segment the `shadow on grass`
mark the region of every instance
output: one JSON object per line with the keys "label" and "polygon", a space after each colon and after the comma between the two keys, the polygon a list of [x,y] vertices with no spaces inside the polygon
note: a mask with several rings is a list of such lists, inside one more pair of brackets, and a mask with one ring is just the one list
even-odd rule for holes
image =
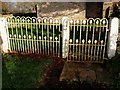
{"label": "shadow on grass", "polygon": [[39,87],[40,81],[43,79],[44,75],[44,69],[47,68],[48,65],[52,63],[52,60],[48,59],[47,60],[35,58],[37,59],[35,61],[31,56],[19,55],[3,55],[2,70],[2,76],[3,88],[35,88]]}
{"label": "shadow on grass", "polygon": [[59,79],[62,69],[64,65],[64,62],[60,59],[56,58],[42,57],[39,55],[28,55],[16,54],[12,54],[10,55],[3,55],[2,69],[3,73],[2,73],[3,78],[2,79],[3,85],[3,89],[6,88],[38,88],[42,90],[47,89],[54,89],[52,88],[59,89],[67,89],[71,90],[78,89],[78,88],[81,90],[86,89],[99,90],[103,90],[111,89],[109,90],[119,89],[120,87],[120,57],[119,55],[106,62],[103,64],[104,66],[103,68],[108,70],[112,74],[111,77],[113,81],[113,84],[109,85],[107,85],[103,82],[97,82],[97,81],[90,83],[86,81],[82,82],[78,81],[68,82],[70,81],[59,81]]}

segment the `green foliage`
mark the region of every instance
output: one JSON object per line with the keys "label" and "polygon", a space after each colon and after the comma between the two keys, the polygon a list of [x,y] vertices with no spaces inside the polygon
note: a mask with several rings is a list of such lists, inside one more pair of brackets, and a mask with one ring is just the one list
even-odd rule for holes
{"label": "green foliage", "polygon": [[120,18],[120,6],[115,5],[113,8],[113,14],[112,12],[111,17],[116,17]]}
{"label": "green foliage", "polygon": [[[53,33],[54,33],[55,36],[59,36],[59,28],[54,25],[55,26],[51,25],[51,29],[49,25],[49,29],[47,29],[47,26],[44,25],[44,26],[40,25],[40,28],[38,28],[39,26],[38,25],[37,26],[28,26],[27,27],[25,25],[24,26],[19,26],[19,27],[18,26],[16,27],[14,26],[14,27],[10,27],[8,29],[9,30],[9,34],[11,34],[11,35],[15,35],[15,34],[21,35],[22,37],[23,35],[27,35],[28,34],[28,35],[31,35],[32,34],[33,36],[37,36],[38,35],[38,36],[42,36],[43,33],[43,36],[47,36],[48,35],[48,32],[49,32],[49,36],[53,36]],[[55,28],[54,32],[53,32],[53,28]],[[43,28],[43,29],[42,28]],[[49,30],[49,31],[48,31]]]}
{"label": "green foliage", "polygon": [[[51,63],[51,60],[46,60],[40,59],[42,60],[33,61],[33,59],[29,57],[20,58],[16,55],[13,56],[9,55],[4,55],[3,57],[2,70],[3,68],[2,73],[3,71],[2,75],[3,73],[2,77],[3,76],[2,80],[3,84],[3,88],[34,88],[39,87],[40,81],[43,79],[44,75],[44,68]],[[22,59],[22,61],[19,61],[19,59]]]}

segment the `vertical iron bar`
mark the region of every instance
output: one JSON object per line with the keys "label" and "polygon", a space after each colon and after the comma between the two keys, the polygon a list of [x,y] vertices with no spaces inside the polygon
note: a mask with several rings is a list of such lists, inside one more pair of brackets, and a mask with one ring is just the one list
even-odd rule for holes
{"label": "vertical iron bar", "polygon": [[33,34],[33,53],[35,53],[35,39]]}
{"label": "vertical iron bar", "polygon": [[49,55],[51,55],[52,51],[52,44],[51,46],[52,42],[51,44],[52,38],[52,34],[51,36],[52,28],[52,23],[53,19],[50,23],[49,28]]}
{"label": "vertical iron bar", "polygon": [[14,31],[14,22],[12,20],[12,30],[13,42],[14,43],[13,46],[13,51],[15,51],[15,42]]}
{"label": "vertical iron bar", "polygon": [[22,46],[22,52],[24,52],[24,40],[22,39],[24,39],[23,35],[24,37],[23,32],[23,19],[21,17],[21,34]]}
{"label": "vertical iron bar", "polygon": [[17,18],[15,18],[15,28],[16,32],[15,43],[16,51],[18,51],[18,43],[17,45],[18,41],[17,40],[18,36],[17,23]]}
{"label": "vertical iron bar", "polygon": [[43,53],[44,55],[44,39],[43,34],[43,30],[44,24],[43,26],[44,22],[44,18],[42,21],[42,41]]}
{"label": "vertical iron bar", "polygon": [[18,51],[20,51],[20,44],[19,35],[17,39],[19,40],[17,40],[18,46]]}
{"label": "vertical iron bar", "polygon": [[32,49],[31,44],[31,36],[30,35],[28,36],[29,40],[29,52],[31,52],[31,47]]}
{"label": "vertical iron bar", "polygon": [[[88,43],[89,43],[88,50],[88,59],[90,62],[90,57],[93,57],[89,55],[92,55],[90,53],[91,45],[90,47],[91,41],[92,36],[91,38],[90,36]],[[92,30],[92,26],[90,26],[94,23],[93,22],[92,20],[94,19],[89,19],[89,23],[90,27],[89,25],[90,30],[88,31],[92,32],[91,28]]]}
{"label": "vertical iron bar", "polygon": [[[85,30],[86,32],[86,38],[85,42],[86,40],[86,45],[87,45],[88,39],[88,19],[87,22],[86,20],[87,24],[86,28],[87,30]],[[85,47],[85,61],[87,58],[87,46],[86,46]]]}
{"label": "vertical iron bar", "polygon": [[95,20],[94,20],[92,33],[92,43],[91,52],[91,56],[90,60],[92,61],[92,57],[93,55],[92,56],[93,52],[93,47],[94,37],[94,33],[95,29],[94,31],[95,27]]}
{"label": "vertical iron bar", "polygon": [[[80,35],[79,38],[79,44],[82,44],[81,43],[81,31],[82,33],[81,24],[79,27],[80,30],[78,31],[80,32],[79,35]],[[81,59],[81,46],[79,45],[79,59]]]}
{"label": "vertical iron bar", "polygon": [[76,56],[76,62],[77,60],[77,45],[78,47],[77,43],[75,47],[76,47],[76,53],[75,58]]}
{"label": "vertical iron bar", "polygon": [[25,50],[25,54],[26,52],[26,42],[25,38],[26,40],[26,35],[24,35],[24,40]]}
{"label": "vertical iron bar", "polygon": [[99,54],[101,60],[102,58],[102,50],[104,46],[103,45],[104,41],[102,40],[101,39],[101,43],[100,46],[101,44],[100,49],[100,56]]}
{"label": "vertical iron bar", "polygon": [[13,44],[11,37],[11,34],[9,35],[10,45],[10,49],[12,52]]}
{"label": "vertical iron bar", "polygon": [[[13,30],[12,23],[12,19],[10,22],[11,33],[12,32],[11,34],[11,38],[14,38],[13,37]],[[14,44],[13,40],[11,39],[12,47],[11,46],[11,51],[15,50],[14,49],[14,45],[12,44]]]}
{"label": "vertical iron bar", "polygon": [[[92,57],[91,52],[91,46],[89,46],[88,57],[89,62],[90,61],[90,57]],[[92,22],[90,22],[90,32],[92,32],[92,25],[91,27]],[[92,37],[90,37],[89,40],[90,40],[89,44],[91,44],[91,41]]]}
{"label": "vertical iron bar", "polygon": [[[96,32],[99,32],[99,29],[100,19],[96,19]],[[95,57],[97,55],[97,51],[96,53],[97,49],[99,48],[96,49],[96,45],[95,47],[94,54],[94,60],[95,62],[97,57],[98,58],[98,57],[99,56]],[[97,44],[97,48],[98,46],[99,47],[98,43],[99,45],[99,36],[97,39],[98,41],[94,43]]]}
{"label": "vertical iron bar", "polygon": [[[72,57],[72,55],[71,57],[72,53],[72,49],[71,51],[72,48],[70,44],[69,47],[70,45],[70,56],[69,54],[70,58],[71,61]],[[72,39],[71,40],[70,38],[69,43],[72,44]]]}
{"label": "vertical iron bar", "polygon": [[54,48],[55,50],[54,45],[54,20],[53,23],[53,57],[54,55]]}
{"label": "vertical iron bar", "polygon": [[88,50],[88,60],[89,62],[90,54],[90,48],[91,40],[89,38],[88,45],[89,43]]}
{"label": "vertical iron bar", "polygon": [[[70,45],[70,60],[72,60],[72,56],[73,54],[72,49],[72,45]],[[70,22],[70,33],[72,32],[73,31],[72,28],[72,21],[71,23],[72,19]],[[70,44],[72,44],[72,39],[71,39],[70,40]],[[70,38],[74,37],[72,35],[71,37],[71,33],[70,36]]]}
{"label": "vertical iron bar", "polygon": [[22,52],[22,46],[23,48],[22,39],[22,35],[20,35],[20,52]]}
{"label": "vertical iron bar", "polygon": [[94,53],[94,57],[93,61],[95,61],[96,57],[96,50],[97,40],[95,40],[95,44]]}
{"label": "vertical iron bar", "polygon": [[74,21],[74,27],[73,31],[74,29],[73,34],[73,62],[74,60],[74,52],[75,48],[74,50],[75,46],[75,19]]}
{"label": "vertical iron bar", "polygon": [[106,25],[105,28],[105,39],[104,44],[103,55],[102,59],[104,59],[105,53],[105,49],[107,37],[108,30],[107,29],[108,25]]}
{"label": "vertical iron bar", "polygon": [[39,36],[40,44],[40,50],[39,54],[42,53],[41,41],[41,36]]}
{"label": "vertical iron bar", "polygon": [[[19,31],[18,27],[19,29],[18,25],[19,27],[19,21],[17,20],[16,24],[17,22],[16,26],[17,25],[16,29],[17,27],[17,39],[19,38],[18,31]],[[17,42],[18,51],[20,51],[19,41],[21,40],[17,40]],[[16,17],[16,19],[17,19],[17,18]]]}
{"label": "vertical iron bar", "polygon": [[33,53],[37,53],[37,33],[36,24],[36,20],[35,18],[34,27],[36,30],[36,34],[34,35],[35,37],[35,41],[34,39],[35,47],[34,45],[35,52]]}
{"label": "vertical iron bar", "polygon": [[44,47],[45,51],[46,56],[47,55],[47,51],[46,48],[47,50],[46,45],[47,33],[47,19],[45,18],[44,28],[46,29],[45,33],[46,32],[44,39],[45,39],[45,43],[44,41],[45,45],[44,43],[45,49]]}
{"label": "vertical iron bar", "polygon": [[56,37],[56,56],[58,56],[57,51],[57,47],[58,49],[57,45],[57,41],[58,37]]}
{"label": "vertical iron bar", "polygon": [[47,41],[48,49],[48,51],[47,49],[48,53],[47,54],[49,55],[49,25],[50,23],[48,21],[47,26],[47,37],[48,43]]}
{"label": "vertical iron bar", "polygon": [[[76,59],[78,62],[78,56],[79,52],[78,47],[80,46],[77,45],[76,47]],[[78,34],[78,28],[79,20],[76,20],[77,26],[77,31],[76,31]],[[78,44],[78,39],[75,40],[77,40],[76,43],[76,44]],[[77,36],[77,38],[78,38],[78,37]]]}
{"label": "vertical iron bar", "polygon": [[30,23],[31,27],[31,36],[32,42],[31,40],[32,44],[31,46],[32,46],[31,48],[33,54],[34,49],[33,46],[33,34],[32,22],[32,17],[31,19],[31,25]]}
{"label": "vertical iron bar", "polygon": [[[57,45],[57,41],[59,37],[58,38],[57,33],[56,34],[56,57],[57,55],[58,57],[57,50],[58,52],[57,48],[58,49]],[[58,25],[58,20],[56,18],[56,32],[57,32],[58,32],[58,28],[57,25],[58,27],[57,23]]]}
{"label": "vertical iron bar", "polygon": [[[19,32],[20,36],[19,34],[20,41],[19,39],[20,45],[20,53],[22,51],[21,48],[22,46],[21,41],[21,37],[20,30],[19,28]],[[20,25],[20,21],[19,24],[20,27],[18,28],[22,27]]]}
{"label": "vertical iron bar", "polygon": [[28,21],[26,17],[25,21],[26,19],[25,23],[26,22],[26,38],[27,40],[26,39],[27,43],[26,49],[28,53],[29,52],[29,48],[28,39],[28,29],[27,31],[28,27],[28,23],[27,20]]}
{"label": "vertical iron bar", "polygon": [[101,40],[100,41],[101,35],[101,22],[100,25],[99,29],[100,28],[98,31],[99,31],[98,43],[97,53],[97,61],[99,61],[99,53],[100,43],[99,43]]}
{"label": "vertical iron bar", "polygon": [[46,39],[47,37],[46,36],[44,37],[45,41],[45,54],[47,54],[46,45]]}
{"label": "vertical iron bar", "polygon": [[84,44],[85,40],[83,38],[82,43],[82,61],[84,61]]}
{"label": "vertical iron bar", "polygon": [[50,54],[52,54],[52,37],[50,37]]}
{"label": "vertical iron bar", "polygon": [[37,42],[36,40],[37,43],[37,47],[36,45],[37,49],[36,47],[37,51],[36,53],[39,53],[39,47],[38,42],[39,38],[38,33],[38,22],[36,17],[36,32],[37,38],[36,36]]}
{"label": "vertical iron bar", "polygon": [[[96,47],[98,46],[97,42],[98,43],[99,42],[96,38],[95,43],[94,53],[94,57],[93,61],[97,60],[96,59]],[[96,32],[99,32],[98,28],[99,26],[99,21],[97,21],[96,24]],[[97,24],[97,22],[98,22],[98,23]],[[96,45],[97,45],[97,46],[96,46]]]}
{"label": "vertical iron bar", "polygon": [[78,60],[77,56],[78,58],[78,49],[77,51],[78,43],[78,39],[76,39],[76,59],[78,62],[77,58]]}
{"label": "vertical iron bar", "polygon": [[[39,36],[39,41],[40,39],[39,44],[40,44],[39,47],[39,55],[41,52],[41,35],[41,34],[37,36]],[[41,33],[40,29],[41,30],[40,24],[40,20],[37,22],[39,22],[38,25],[39,26],[38,29],[39,27],[38,31],[38,35],[40,31]]]}
{"label": "vertical iron bar", "polygon": [[60,19],[59,22],[59,38],[58,39],[59,41],[58,45],[59,43],[58,49],[59,47],[58,53],[58,57],[60,57],[60,40],[61,42],[60,35],[61,35],[60,30],[61,32],[60,27]]}
{"label": "vertical iron bar", "polygon": [[37,40],[35,35],[34,38],[34,45],[35,43],[34,48],[34,53],[36,53],[36,48],[37,50],[36,46]]}
{"label": "vertical iron bar", "polygon": [[[27,22],[25,17],[25,32],[24,36],[25,34],[26,38],[23,39],[27,39],[27,24],[26,22]],[[27,43],[26,45],[27,41],[28,40],[24,40],[25,42],[25,52],[27,52]]]}

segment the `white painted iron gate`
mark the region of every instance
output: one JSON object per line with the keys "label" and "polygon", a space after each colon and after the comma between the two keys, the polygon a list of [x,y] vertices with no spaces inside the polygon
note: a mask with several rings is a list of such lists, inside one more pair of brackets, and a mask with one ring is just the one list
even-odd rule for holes
{"label": "white painted iron gate", "polygon": [[104,58],[105,60],[106,52],[106,46],[108,34],[108,20],[104,18],[102,19],[97,18],[95,19],[89,18],[91,19],[83,20],[71,20],[67,21],[69,22],[69,39],[67,43],[68,44],[67,46],[69,47],[68,51],[67,60],[69,61],[90,62],[103,62]]}
{"label": "white painted iron gate", "polygon": [[60,29],[60,20],[51,18],[41,18],[31,17],[33,18],[27,17],[28,18],[22,17],[11,17],[13,18],[8,18],[7,21],[9,22],[8,25],[10,47],[10,51],[15,52],[13,51],[28,53],[33,53],[37,54],[48,55],[53,56],[60,57],[60,33],[59,35]]}
{"label": "white painted iron gate", "polygon": [[[111,29],[116,29],[109,33],[108,24],[108,20],[104,18],[102,19],[97,18],[95,19],[91,18],[83,20],[72,20],[68,18],[65,17],[61,19],[46,18],[42,18],[38,17],[39,18],[31,17],[33,18],[27,17],[28,18],[22,17],[9,17],[11,18],[4,19],[0,19],[3,25],[1,25],[1,34],[3,41],[3,47],[4,51],[9,49],[10,52],[17,52],[32,53],[45,55],[49,55],[55,57],[59,57],[66,58],[68,62],[69,61],[84,62],[95,62],[99,63],[103,62],[105,58],[114,56],[116,48],[116,42],[118,35],[118,24],[118,20],[116,17],[111,24],[110,30]],[[108,51],[107,48],[107,44],[109,44],[108,47]]]}

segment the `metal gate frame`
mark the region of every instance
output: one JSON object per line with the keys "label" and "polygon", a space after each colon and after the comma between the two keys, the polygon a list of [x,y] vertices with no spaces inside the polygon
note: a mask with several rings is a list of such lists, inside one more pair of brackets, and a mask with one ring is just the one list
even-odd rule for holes
{"label": "metal gate frame", "polygon": [[17,16],[19,17],[13,17],[7,18],[9,35],[9,50],[12,52],[16,52],[33,53],[37,54],[48,55],[58,57],[60,57],[60,33],[59,35],[61,25],[59,24],[61,24],[59,19],[54,19],[50,17],[51,18],[43,18],[37,17],[39,18],[34,17],[30,18],[31,17],[21,17]]}
{"label": "metal gate frame", "polygon": [[[67,60],[67,61],[84,62],[93,62],[102,63],[104,61],[106,52],[106,48],[108,35],[108,20],[104,18],[102,19],[97,18],[95,19],[91,18],[83,20],[71,20],[67,18],[65,18],[63,22],[64,26],[62,27],[67,27],[63,29],[63,33],[65,33],[65,37],[64,35],[63,38],[64,36],[63,41],[66,41],[62,43],[64,44],[62,45],[66,46],[61,50],[64,50],[63,53],[65,52],[67,54],[63,55],[64,59],[66,56]],[[65,23],[67,24],[64,24]]]}
{"label": "metal gate frame", "polygon": [[[21,17],[9,17],[7,18],[3,17],[1,18],[0,19],[0,32],[1,38],[3,42],[2,44],[2,48],[3,52],[7,53],[13,51],[17,51],[29,53],[31,53],[29,52],[41,54],[40,53],[54,56],[58,57],[67,58],[67,61],[84,62],[97,62],[95,63],[103,62],[107,55],[108,59],[110,59],[115,56],[117,44],[116,41],[117,41],[119,26],[119,19],[115,17],[116,18],[111,18],[109,21],[109,30],[108,27],[108,20],[104,18],[102,19],[97,18],[95,19],[92,18],[83,20],[72,20],[67,17],[63,17],[62,19],[44,18],[36,17],[29,18]],[[33,33],[32,27],[36,30]],[[45,28],[46,32],[44,35],[44,26],[46,29]],[[52,30],[52,34],[50,36],[50,30]],[[9,32],[10,26],[11,28],[11,32]],[[52,29],[49,29],[50,26],[52,26]],[[103,34],[104,37],[101,37],[101,34]],[[39,34],[39,31],[41,31],[41,34]],[[18,42],[16,44],[16,41],[20,41]],[[31,32],[29,34],[28,30],[29,31]],[[23,35],[22,31],[23,32],[25,33]],[[19,29],[16,27],[20,27]],[[57,36],[54,34],[58,34]],[[41,25],[40,26],[40,27],[37,26]],[[94,37],[94,38],[91,37],[95,36]],[[50,46],[51,44],[52,48]],[[24,28],[21,27],[26,27]]]}

